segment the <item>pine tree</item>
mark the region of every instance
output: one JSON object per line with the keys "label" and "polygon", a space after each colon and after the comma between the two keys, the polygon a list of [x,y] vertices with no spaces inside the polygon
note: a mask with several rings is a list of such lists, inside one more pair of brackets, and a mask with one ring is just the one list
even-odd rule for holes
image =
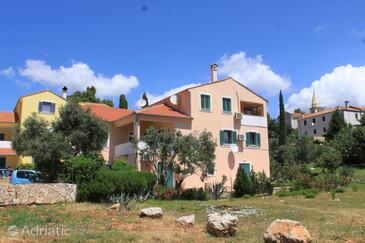
{"label": "pine tree", "polygon": [[240,168],[238,168],[235,181],[234,180],[234,184],[233,188],[235,192],[234,193],[235,196],[237,197],[241,197],[245,195],[253,193],[252,192],[252,183],[249,178],[247,174]]}
{"label": "pine tree", "polygon": [[147,107],[149,104],[148,98],[146,92],[144,92],[142,96],[142,99],[146,101],[146,105],[141,108],[143,108]]}
{"label": "pine tree", "polygon": [[119,108],[124,109],[128,109],[128,102],[125,95],[123,94],[120,95],[119,104]]}
{"label": "pine tree", "polygon": [[286,132],[285,115],[284,103],[283,98],[282,92],[280,89],[279,98],[279,134],[279,145],[284,145],[286,142]]}

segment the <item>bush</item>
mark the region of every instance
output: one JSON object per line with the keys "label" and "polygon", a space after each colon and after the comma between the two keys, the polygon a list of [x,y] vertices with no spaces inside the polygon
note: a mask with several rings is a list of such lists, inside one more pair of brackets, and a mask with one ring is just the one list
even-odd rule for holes
{"label": "bush", "polygon": [[279,197],[294,196],[300,196],[304,195],[307,198],[313,198],[318,194],[318,190],[314,189],[303,189],[305,190],[301,190],[285,191],[281,191],[275,194]]}
{"label": "bush", "polygon": [[252,194],[252,189],[253,187],[251,182],[249,178],[245,172],[240,168],[238,168],[237,172],[236,177],[233,188],[234,188],[234,196],[239,197],[241,197],[247,194]]}
{"label": "bush", "polygon": [[272,195],[274,186],[273,185],[270,180],[266,175],[264,172],[258,172],[257,174],[253,172],[251,174],[251,180],[253,185],[252,192],[255,194],[259,193],[260,194],[267,194]]}
{"label": "bush", "polygon": [[123,171],[132,170],[136,170],[136,167],[129,164],[128,161],[124,160],[119,160],[115,162],[114,162],[111,168],[113,169],[111,170]]}
{"label": "bush", "polygon": [[166,200],[172,200],[178,198],[178,194],[177,190],[174,189],[166,186],[156,185],[153,189],[153,193],[155,198],[157,199]]}
{"label": "bush", "polygon": [[305,198],[315,198],[317,194],[316,194],[312,192],[307,192],[304,194]]}
{"label": "bush", "polygon": [[335,189],[334,189],[336,193],[344,193],[345,191],[345,189],[343,188],[337,188]]}
{"label": "bush", "polygon": [[198,200],[203,201],[208,199],[208,193],[202,188],[198,189],[194,188],[190,189],[187,189],[182,192],[179,198],[185,200]]}
{"label": "bush", "polygon": [[211,186],[206,188],[212,198],[216,200],[220,199],[225,191],[226,191],[226,188],[225,183],[227,182],[227,178],[224,174],[221,182],[213,182],[213,184]]}
{"label": "bush", "polygon": [[17,170],[35,170],[36,168],[35,164],[33,163],[21,163],[23,164],[19,164],[14,168]]}

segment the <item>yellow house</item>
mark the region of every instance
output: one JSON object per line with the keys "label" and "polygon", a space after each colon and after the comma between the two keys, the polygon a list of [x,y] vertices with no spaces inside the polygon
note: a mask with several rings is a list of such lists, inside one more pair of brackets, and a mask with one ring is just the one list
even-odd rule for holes
{"label": "yellow house", "polygon": [[[49,122],[53,121],[57,118],[61,107],[66,104],[66,99],[49,90],[42,91],[22,96],[18,100],[13,112],[0,112],[0,166],[7,168],[14,168],[19,163],[32,163],[32,157],[21,157],[17,158],[15,151],[11,147],[12,136],[16,123],[23,127],[24,122],[30,115],[31,117],[33,113]],[[3,115],[4,119],[1,119]],[[2,148],[4,152],[1,152]]]}

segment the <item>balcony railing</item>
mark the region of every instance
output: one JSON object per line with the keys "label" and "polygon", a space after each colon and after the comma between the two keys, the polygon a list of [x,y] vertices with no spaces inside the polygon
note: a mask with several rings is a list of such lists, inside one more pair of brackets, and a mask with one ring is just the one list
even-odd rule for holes
{"label": "balcony railing", "polygon": [[241,121],[241,125],[250,126],[267,127],[267,120],[266,116],[259,116],[243,114],[242,117]]}
{"label": "balcony railing", "polygon": [[0,148],[3,149],[12,149],[12,145],[11,141],[0,141]]}
{"label": "balcony railing", "polygon": [[135,153],[135,149],[132,143],[128,142],[129,143],[120,144],[115,146],[114,156],[120,156],[133,154]]}

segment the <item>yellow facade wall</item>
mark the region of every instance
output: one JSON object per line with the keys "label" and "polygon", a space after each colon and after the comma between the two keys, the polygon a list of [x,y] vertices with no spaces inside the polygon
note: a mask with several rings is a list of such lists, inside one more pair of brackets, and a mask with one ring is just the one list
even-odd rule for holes
{"label": "yellow facade wall", "polygon": [[5,138],[4,140],[7,141],[11,141],[13,137],[14,127],[3,127],[0,123],[0,133],[4,134]]}
{"label": "yellow facade wall", "polygon": [[[27,96],[21,97],[15,109],[18,114],[20,126],[23,127],[24,122],[28,117],[33,115],[34,113],[38,116],[42,118],[50,123],[54,121],[59,115],[59,109],[66,104],[66,100],[50,91],[47,90],[42,92],[37,93]],[[39,103],[43,101],[55,103],[55,112],[51,114],[44,113],[38,112]],[[31,157],[20,157],[19,159],[20,163],[32,163],[33,161]]]}
{"label": "yellow facade wall", "polygon": [[12,168],[13,170],[16,166],[18,161],[18,157],[15,155],[10,155],[6,156],[3,157],[6,157],[6,167],[8,168]]}

